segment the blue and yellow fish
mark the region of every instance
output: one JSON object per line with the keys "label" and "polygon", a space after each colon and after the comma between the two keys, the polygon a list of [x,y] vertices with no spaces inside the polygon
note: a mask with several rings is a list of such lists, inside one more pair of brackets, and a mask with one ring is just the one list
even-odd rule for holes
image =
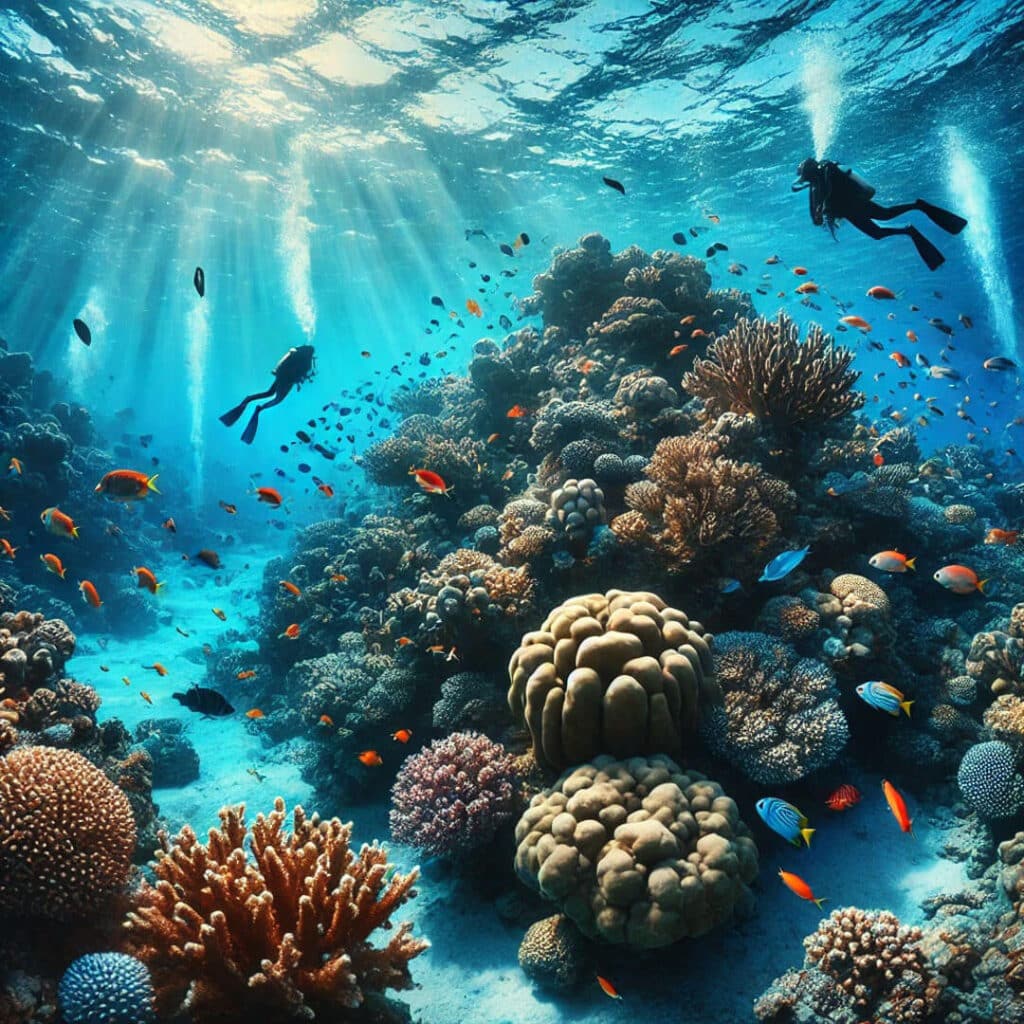
{"label": "blue and yellow fish", "polygon": [[778,798],[763,798],[756,803],[756,810],[763,821],[773,832],[799,848],[802,838],[809,848],[811,836],[816,829],[806,827],[809,821],[798,808],[791,804]]}
{"label": "blue and yellow fish", "polygon": [[785,577],[801,564],[810,550],[809,545],[803,548],[786,551],[773,558],[764,569],[758,582],[772,582],[780,580]]}
{"label": "blue and yellow fish", "polygon": [[901,708],[909,718],[912,701],[907,699],[902,692],[890,684],[879,681],[868,681],[858,686],[855,691],[859,697],[872,707],[885,712],[893,716],[898,717]]}

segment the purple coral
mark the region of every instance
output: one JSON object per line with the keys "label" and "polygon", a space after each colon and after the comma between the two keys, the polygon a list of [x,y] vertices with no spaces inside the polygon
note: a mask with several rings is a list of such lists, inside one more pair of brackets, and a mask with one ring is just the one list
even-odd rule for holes
{"label": "purple coral", "polygon": [[405,761],[393,785],[390,824],[393,839],[437,856],[449,856],[484,844],[494,836],[500,826],[512,816],[515,782],[513,759],[501,745],[476,732],[457,732],[433,743]]}

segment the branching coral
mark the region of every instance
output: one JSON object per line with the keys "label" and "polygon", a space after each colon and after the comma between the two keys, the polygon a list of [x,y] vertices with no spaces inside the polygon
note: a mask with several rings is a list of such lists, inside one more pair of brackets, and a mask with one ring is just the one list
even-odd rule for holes
{"label": "branching coral", "polygon": [[128,881],[136,839],[136,827],[127,797],[105,775],[77,753],[45,747],[17,748],[0,759],[0,910],[63,920],[84,917],[103,907]]}
{"label": "branching coral", "polygon": [[683,389],[704,401],[706,412],[714,418],[726,411],[750,413],[783,434],[834,420],[863,406],[866,396],[852,389],[860,374],[850,370],[855,352],[834,345],[832,338],[814,325],[803,342],[799,340],[799,326],[782,312],[776,321],[761,318],[739,321],[728,334],[717,339],[708,349],[707,358],[695,360],[693,369],[682,378]]}
{"label": "branching coral", "polygon": [[369,942],[376,929],[389,927],[391,915],[415,893],[416,872],[390,874],[386,851],[375,843],[351,850],[351,824],[306,817],[301,807],[294,808],[291,834],[284,830],[287,818],[283,799],[276,799],[273,811],[246,826],[243,806],[220,811],[221,827],[210,830],[208,844],[201,844],[188,825],[159,853],[154,868],[157,884],[144,883],[125,925],[129,945],[152,972],[161,1006],[168,1010],[187,989],[186,1007],[197,1024],[227,1020],[310,1020],[320,1011],[336,1014],[361,1005],[367,994],[412,987],[408,963],[428,946],[410,935],[411,924],[403,923],[384,947],[376,948]]}
{"label": "branching coral", "polygon": [[703,707],[718,700],[721,694],[713,679],[711,654],[702,626],[652,593],[612,591],[575,597],[550,612],[539,631],[527,633],[509,662],[509,704],[517,720],[529,727],[537,760],[542,766],[558,770],[607,752],[622,757],[646,753],[681,754],[684,734],[695,726]]}
{"label": "branching coral", "polygon": [[667,757],[633,758],[625,762],[602,756],[563,775],[553,788],[535,796],[516,827],[516,871],[524,882],[557,904],[588,936],[638,948],[654,948],[703,933],[727,921],[738,907],[749,909],[753,899],[748,887],[758,873],[757,849],[733,802],[718,784],[693,771],[684,771]]}

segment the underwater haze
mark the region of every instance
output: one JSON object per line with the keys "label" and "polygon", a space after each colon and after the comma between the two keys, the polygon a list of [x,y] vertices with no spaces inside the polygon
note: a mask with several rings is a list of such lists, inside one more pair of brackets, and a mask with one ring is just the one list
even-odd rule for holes
{"label": "underwater haze", "polygon": [[365,1024],[613,1024],[625,1015],[668,1024],[1024,1024],[1024,406],[1020,368],[1024,7],[1018,2],[851,3],[241,0],[85,0],[0,7],[0,1024],[194,1024],[307,1021]]}

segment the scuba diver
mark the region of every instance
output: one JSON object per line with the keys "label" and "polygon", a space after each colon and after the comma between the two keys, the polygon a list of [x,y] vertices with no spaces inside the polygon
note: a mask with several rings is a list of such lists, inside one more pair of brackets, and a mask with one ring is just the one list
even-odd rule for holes
{"label": "scuba diver", "polygon": [[266,409],[281,403],[294,387],[301,390],[301,384],[312,380],[315,375],[315,359],[313,345],[303,345],[298,347],[292,347],[281,359],[272,371],[275,379],[270,387],[264,392],[248,395],[240,403],[220,417],[221,422],[228,426],[234,425],[250,402],[266,398],[271,400],[256,406],[242,435],[242,442],[251,445],[256,435],[260,413]]}
{"label": "scuba diver", "polygon": [[944,261],[945,257],[915,226],[881,227],[874,221],[888,221],[914,210],[922,212],[941,228],[951,234],[959,234],[968,223],[964,218],[919,199],[912,202],[885,207],[871,200],[876,190],[851,170],[842,170],[836,163],[827,160],[819,162],[808,157],[797,168],[798,177],[791,187],[792,192],[809,189],[810,216],[815,225],[826,224],[835,239],[835,225],[843,219],[871,238],[876,239],[897,235],[908,235],[928,268],[934,272]]}

